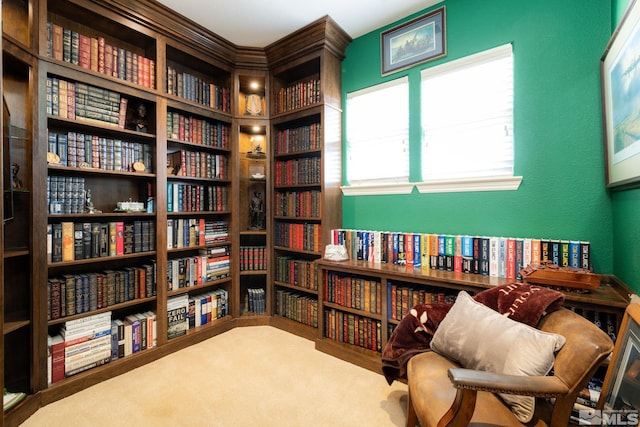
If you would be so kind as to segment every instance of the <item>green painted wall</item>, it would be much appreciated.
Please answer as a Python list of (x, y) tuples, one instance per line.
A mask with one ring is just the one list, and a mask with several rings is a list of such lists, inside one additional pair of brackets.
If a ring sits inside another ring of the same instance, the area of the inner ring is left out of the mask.
[[(611, 34), (612, 2), (599, 0), (542, 0), (531, 2), (503, 0), (449, 0), (442, 3), (446, 6), (448, 57), (384, 78), (380, 76), (379, 33), (392, 25), (357, 38), (350, 44), (343, 65), (343, 94), (408, 74), (411, 87), (411, 125), (412, 180), (418, 180), (420, 139), (419, 118), (419, 77), (421, 69), (510, 42), (514, 45), (515, 74), (515, 173), (524, 177), (518, 191), (435, 194), (414, 194), (398, 196), (351, 196), (343, 198), (343, 227), (365, 229), (587, 240), (592, 242), (594, 270), (601, 273), (614, 273), (613, 216), (610, 198), (604, 186), (604, 175), (599, 80), (599, 60)], [(400, 22), (422, 14), (425, 10)]]
[[(640, 223), (639, 219), (640, 207), (640, 190), (636, 189), (612, 193), (613, 227), (613, 251), (614, 255), (613, 268), (614, 274), (637, 292), (640, 292)], [(630, 0), (614, 0), (612, 4), (613, 17), (612, 32), (620, 21)]]

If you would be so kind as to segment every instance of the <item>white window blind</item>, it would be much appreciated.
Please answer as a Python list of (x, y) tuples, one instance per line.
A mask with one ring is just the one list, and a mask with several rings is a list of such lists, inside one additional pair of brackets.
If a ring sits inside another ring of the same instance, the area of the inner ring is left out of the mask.
[(513, 66), (512, 45), (508, 44), (461, 59), (422, 71), (421, 116), (423, 135), (422, 164), (422, 181), (503, 176), (513, 176), (513, 148)]
[(408, 144), (409, 106), (408, 77), (395, 80), (347, 94), (346, 119), (347, 147), (347, 180), (350, 185), (399, 182), (409, 182), (409, 153)]

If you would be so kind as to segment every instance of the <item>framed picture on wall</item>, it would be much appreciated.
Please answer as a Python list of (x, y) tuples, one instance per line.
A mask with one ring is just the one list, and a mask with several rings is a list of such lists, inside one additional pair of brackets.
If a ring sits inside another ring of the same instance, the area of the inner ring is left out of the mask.
[(597, 407), (623, 418), (626, 422), (627, 417), (632, 417), (637, 424), (640, 407), (640, 309), (638, 297), (634, 296), (626, 309), (609, 366), (606, 373), (599, 401)]
[(381, 33), (381, 72), (383, 76), (405, 69), (420, 63), (446, 56), (445, 11), (445, 7), (441, 7), (424, 15), (385, 31)]
[(603, 107), (605, 164), (606, 186), (612, 189), (622, 189), (640, 186), (640, 2), (632, 0), (609, 42), (601, 59), (602, 109)]

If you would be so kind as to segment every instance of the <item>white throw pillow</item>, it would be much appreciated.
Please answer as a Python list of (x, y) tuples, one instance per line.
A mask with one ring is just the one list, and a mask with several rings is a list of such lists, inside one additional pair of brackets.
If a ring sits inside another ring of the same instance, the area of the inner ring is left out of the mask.
[[(553, 366), (556, 352), (562, 348), (566, 341), (562, 335), (543, 332), (527, 325), (513, 320), (476, 301), (466, 291), (461, 291), (452, 307), (440, 324), (433, 337), (430, 345), (433, 350), (458, 362), (465, 368), (512, 375), (541, 376), (547, 375)], [(531, 420), (535, 409), (535, 398), (530, 396), (499, 394), (509, 406), (518, 420), (525, 423)]]

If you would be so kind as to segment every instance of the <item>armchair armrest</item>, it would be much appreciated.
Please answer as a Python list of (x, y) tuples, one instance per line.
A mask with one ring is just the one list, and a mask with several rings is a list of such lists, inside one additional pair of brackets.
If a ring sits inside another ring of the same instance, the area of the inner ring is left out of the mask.
[(568, 386), (556, 376), (521, 376), (500, 374), (461, 368), (449, 368), (448, 375), (455, 388), (462, 389), (467, 389), (479, 391), (488, 391), (494, 393), (500, 393), (522, 395), (547, 398), (565, 396), (569, 391)]

